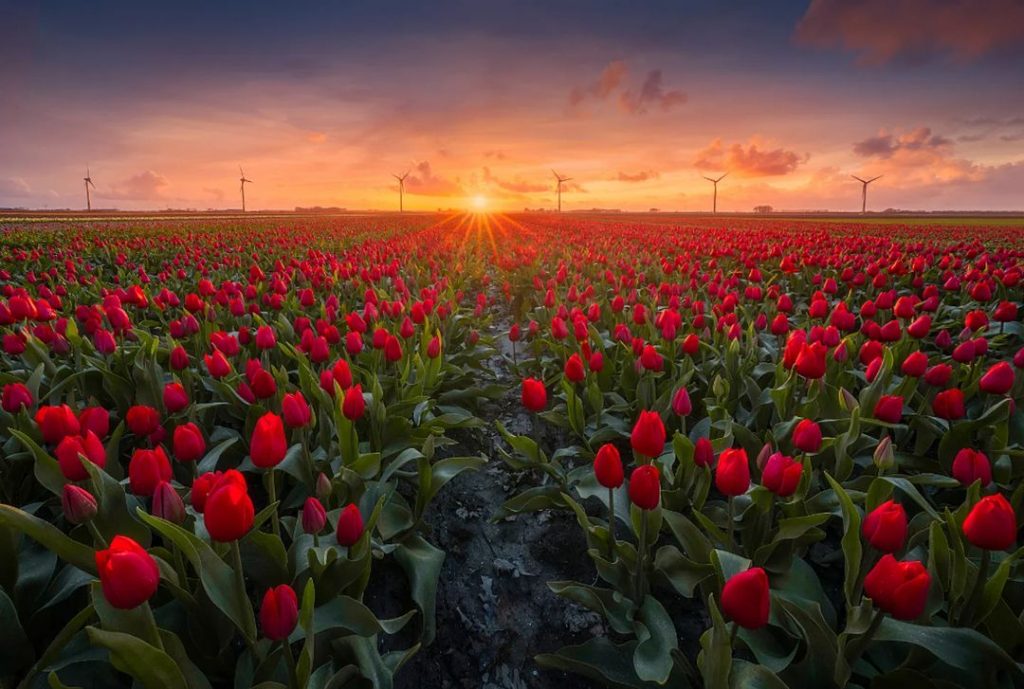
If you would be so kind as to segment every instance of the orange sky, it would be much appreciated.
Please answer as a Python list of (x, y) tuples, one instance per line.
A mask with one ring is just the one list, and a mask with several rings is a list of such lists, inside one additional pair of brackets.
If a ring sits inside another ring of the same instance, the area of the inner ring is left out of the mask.
[(1019, 87), (1021, 30), (1009, 26), (1020, 13), (1014, 0), (986, 0), (988, 14), (961, 0), (865, 0), (855, 12), (837, 0), (793, 1), (755, 10), (726, 12), (709, 3), (664, 3), (595, 18), (579, 3), (552, 6), (528, 2), (515, 15), (448, 2), (398, 21), (368, 5), (333, 18), (288, 12), (274, 6), (248, 5), (247, 31), (234, 33), (239, 18), (226, 10), (205, 17), (145, 7), (114, 13), (105, 1), (79, 16), (73, 10), (36, 7), (15, 9), (0, 37), (0, 87), (11, 97), (0, 106), (0, 205), (75, 208), (85, 204), (81, 179), (88, 162), (96, 187), (94, 206), (132, 209), (238, 207), (238, 164), (245, 166), (249, 209), (271, 209), (313, 205), (389, 209), (398, 206), (393, 172), (408, 171), (406, 209), (464, 208), (480, 195), (496, 210), (555, 206), (553, 168), (574, 179), (563, 195), (564, 208), (708, 210), (712, 186), (701, 177), (731, 172), (719, 189), (719, 210), (747, 211), (762, 203), (785, 209), (859, 210), (860, 188), (849, 175), (885, 175), (870, 191), (870, 208), (1024, 209), (1024, 97)]

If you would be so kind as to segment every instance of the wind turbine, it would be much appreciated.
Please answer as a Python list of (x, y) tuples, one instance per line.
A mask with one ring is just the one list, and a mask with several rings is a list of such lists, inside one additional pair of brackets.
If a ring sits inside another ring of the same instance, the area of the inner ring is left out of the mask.
[(562, 177), (556, 172), (552, 170), (553, 175), (557, 181), (558, 211), (561, 214), (561, 201), (562, 185), (564, 182), (571, 181), (573, 178), (566, 177)]
[(247, 183), (253, 183), (253, 181), (245, 177), (244, 172), (240, 165), (240, 186), (242, 205), (242, 210), (243, 214), (246, 210), (245, 203), (245, 198), (244, 185)]
[(862, 214), (866, 214), (866, 204), (867, 188), (869, 184), (882, 177), (883, 174), (867, 180), (861, 178), (855, 175), (851, 175), (851, 177), (862, 183)]
[(404, 174), (400, 175), (395, 174), (391, 175), (399, 182), (400, 212), (400, 213), (404, 212), (404, 182), (410, 173), (408, 170)]
[(714, 187), (713, 198), (713, 214), (717, 214), (717, 184), (730, 173), (726, 172), (718, 178), (716, 179), (710, 177), (704, 176), (704, 180), (705, 179), (713, 183)]
[(91, 173), (87, 164), (87, 174), (85, 178), (83, 178), (87, 199), (87, 211), (91, 211), (91, 205), (90, 186), (95, 190), (95, 186), (91, 179)]

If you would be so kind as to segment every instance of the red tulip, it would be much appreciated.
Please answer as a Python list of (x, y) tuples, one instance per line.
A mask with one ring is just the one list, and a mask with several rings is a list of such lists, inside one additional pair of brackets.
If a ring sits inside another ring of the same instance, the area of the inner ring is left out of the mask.
[(163, 392), (163, 403), (166, 410), (169, 414), (174, 414), (186, 408), (189, 403), (189, 398), (183, 386), (177, 382), (170, 382), (165, 385)]
[(694, 449), (693, 461), (697, 466), (704, 467), (710, 466), (714, 461), (714, 451), (711, 443), (709, 439), (705, 437), (701, 437), (696, 441)]
[(98, 574), (104, 596), (110, 605), (119, 609), (132, 609), (148, 601), (157, 590), (160, 576), (157, 564), (153, 557), (135, 541), (123, 535), (116, 535), (107, 549), (96, 551), (95, 558)]
[(989, 368), (979, 381), (979, 389), (984, 392), (997, 395), (1005, 395), (1013, 387), (1015, 376), (1013, 369), (1010, 364), (1005, 361), (1000, 361)]
[(792, 436), (792, 440), (795, 447), (803, 452), (813, 454), (820, 450), (822, 443), (822, 433), (819, 425), (809, 419), (803, 419), (795, 426)]
[(948, 420), (956, 420), (965, 417), (964, 396), (962, 391), (956, 388), (943, 391), (937, 394), (932, 403), (932, 407), (936, 416)]
[(641, 411), (638, 419), (632, 430), (631, 437), (631, 446), (639, 454), (647, 457), (656, 458), (660, 456), (663, 451), (666, 438), (665, 427), (660, 415), (655, 411)]
[(796, 491), (803, 474), (803, 465), (789, 457), (777, 452), (770, 456), (765, 464), (762, 474), (762, 484), (769, 490), (780, 497), (789, 497)]
[(902, 417), (903, 407), (903, 397), (898, 395), (883, 395), (879, 399), (875, 406), (873, 415), (877, 420), (894, 424), (899, 423)]
[(688, 391), (685, 387), (680, 387), (675, 392), (672, 399), (672, 408), (674, 413), (678, 416), (688, 416), (692, 411), (692, 405)]
[(962, 526), (965, 537), (972, 545), (985, 550), (1006, 550), (1012, 547), (1016, 541), (1017, 521), (1012, 507), (1002, 494), (997, 493), (981, 499), (972, 509), (964, 521)]
[(0, 406), (5, 411), (11, 414), (15, 414), (22, 409), (28, 409), (35, 403), (31, 391), (23, 383), (15, 382), (3, 386), (2, 393), (0, 393)]
[(356, 384), (346, 390), (343, 401), (342, 410), (345, 417), (351, 421), (356, 421), (362, 417), (365, 411), (365, 402), (360, 384)]
[(185, 349), (182, 346), (178, 345), (171, 351), (169, 360), (172, 368), (177, 371), (183, 370), (189, 366), (189, 357)]
[(218, 349), (211, 355), (204, 355), (204, 360), (207, 368), (211, 376), (216, 379), (223, 378), (231, 373), (231, 366), (222, 352)]
[(67, 404), (57, 406), (43, 406), (39, 408), (35, 416), (35, 421), (46, 444), (56, 445), (66, 436), (77, 435), (80, 431), (80, 424), (78, 419)]
[(325, 509), (321, 502), (315, 497), (308, 497), (304, 503), (301, 515), (301, 521), (304, 532), (308, 534), (317, 534), (322, 531), (326, 523), (327, 518)]
[(130, 431), (138, 437), (148, 436), (156, 431), (160, 426), (161, 420), (159, 412), (155, 408), (145, 405), (136, 405), (129, 408), (125, 418), (126, 424)]
[(204, 456), (206, 451), (206, 443), (202, 433), (196, 424), (189, 422), (175, 428), (172, 439), (172, 448), (175, 458), (180, 462), (195, 462)]
[(312, 414), (310, 408), (301, 391), (290, 394), (284, 394), (282, 401), (282, 413), (283, 419), (286, 425), (291, 428), (300, 428), (304, 427), (310, 423), (312, 419)]
[(169, 481), (172, 477), (172, 472), (169, 460), (162, 446), (158, 446), (155, 450), (137, 449), (133, 454), (128, 466), (129, 482), (132, 493), (141, 496), (152, 496), (156, 488), (161, 481)]
[(441, 354), (441, 340), (439, 335), (436, 335), (429, 341), (426, 352), (429, 359), (435, 359)]
[(547, 402), (547, 395), (546, 390), (542, 381), (532, 378), (527, 378), (523, 380), (522, 387), (521, 400), (524, 407), (530, 411), (539, 412), (545, 409)]
[(195, 478), (192, 484), (190, 495), (190, 501), (195, 511), (201, 514), (204, 512), (206, 500), (211, 490), (221, 477), (221, 472), (207, 472)]
[(795, 361), (795, 367), (798, 373), (803, 376), (810, 379), (818, 379), (824, 376), (826, 369), (826, 361), (827, 349), (821, 342), (811, 342), (813, 343), (803, 345)]
[(619, 451), (610, 443), (602, 446), (598, 451), (594, 461), (594, 472), (599, 483), (606, 488), (618, 488), (624, 482), (624, 470)]
[(901, 372), (906, 376), (918, 378), (922, 376), (926, 372), (928, 365), (928, 359), (927, 355), (920, 351), (916, 351), (908, 355), (901, 365)]
[(948, 364), (940, 363), (929, 368), (925, 371), (924, 378), (927, 384), (934, 387), (941, 387), (947, 384), (952, 374), (952, 367)]
[(297, 594), (288, 584), (282, 584), (267, 590), (263, 598), (259, 614), (261, 630), (264, 636), (273, 641), (285, 641), (297, 625), (299, 614)]
[(109, 413), (106, 409), (97, 406), (84, 408), (78, 415), (81, 430), (83, 433), (87, 430), (94, 432), (98, 438), (103, 439), (109, 434)]
[(983, 488), (991, 484), (992, 472), (990, 462), (984, 453), (968, 448), (963, 448), (956, 454), (952, 467), (952, 476), (965, 486), (969, 486), (979, 479)]
[(724, 585), (721, 597), (721, 604), (723, 613), (742, 627), (748, 629), (759, 629), (767, 624), (770, 611), (770, 594), (768, 578), (764, 570), (759, 567), (752, 567), (731, 577)]
[(152, 515), (180, 525), (185, 520), (185, 506), (180, 496), (168, 481), (161, 481), (154, 490), (152, 504)]
[(748, 456), (744, 448), (731, 448), (723, 451), (719, 458), (715, 473), (715, 480), (716, 488), (723, 494), (731, 497), (744, 494), (749, 489), (750, 481), (750, 472)]
[(253, 430), (250, 442), (250, 454), (253, 464), (260, 468), (272, 468), (283, 460), (287, 452), (288, 446), (281, 417), (272, 412), (268, 412), (259, 418)]
[(97, 436), (88, 429), (83, 436), (65, 436), (56, 447), (55, 454), (62, 473), (68, 481), (82, 481), (88, 479), (89, 475), (81, 461), (82, 456), (102, 469), (106, 463), (106, 450)]
[(889, 553), (895, 552), (901, 549), (905, 542), (907, 534), (907, 519), (904, 507), (892, 500), (888, 500), (877, 507), (866, 515), (862, 527), (862, 533), (872, 547), (882, 552)]
[(900, 620), (912, 620), (918, 618), (923, 612), (927, 601), (931, 580), (929, 573), (920, 561), (899, 562), (890, 554), (885, 554), (864, 579), (864, 593), (873, 600), (876, 607)]
[[(219, 542), (228, 542), (240, 539), (248, 533), (254, 523), (254, 507), (248, 492), (248, 487), (242, 474), (236, 470), (232, 469), (223, 473), (210, 488), (204, 502), (204, 519), (206, 528), (212, 539)], [(195, 505), (195, 487), (193, 487), (193, 504)]]
[(568, 359), (564, 367), (564, 375), (570, 382), (579, 383), (585, 380), (586, 376), (582, 360), (578, 354), (574, 353)]
[(363, 535), (364, 529), (364, 523), (358, 506), (354, 504), (349, 504), (340, 512), (336, 532), (336, 537), (339, 544), (346, 547), (351, 547), (357, 543)]
[(386, 361), (393, 363), (399, 361), (402, 357), (402, 349), (400, 340), (395, 335), (389, 335), (384, 346), (384, 353)]
[(656, 508), (660, 500), (660, 473), (656, 466), (649, 464), (636, 467), (631, 474), (628, 489), (629, 497), (633, 504), (643, 510), (652, 510)]

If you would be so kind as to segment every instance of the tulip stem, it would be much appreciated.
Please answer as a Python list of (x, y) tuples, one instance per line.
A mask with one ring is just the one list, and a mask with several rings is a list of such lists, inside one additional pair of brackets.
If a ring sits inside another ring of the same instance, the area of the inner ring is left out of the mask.
[(299, 687), (296, 669), (296, 664), (289, 640), (286, 638), (281, 640), (282, 648), (289, 674), (290, 681), (290, 685), (296, 689), (300, 689)]
[(983, 549), (976, 578), (975, 579), (971, 593), (968, 599), (967, 607), (958, 621), (960, 626), (973, 625), (981, 600), (991, 561), (991, 552), (987, 549)]
[(152, 609), (148, 601), (141, 603), (140, 609), (144, 623), (146, 633), (152, 637), (146, 640), (152, 645), (164, 651), (164, 647)]
[(729, 544), (733, 551), (737, 550), (737, 544), (734, 531), (735, 523), (735, 516), (734, 497), (729, 495), (728, 500), (728, 522), (727, 527)]
[(641, 605), (645, 595), (646, 584), (645, 579), (645, 563), (647, 551), (647, 512), (641, 509), (640, 514), (641, 517), (637, 552), (636, 597), (635, 602), (638, 607)]
[(242, 592), (246, 591), (243, 567), (239, 543), (237, 539), (230, 543), (230, 550), (232, 561), (232, 566), (235, 572), (236, 583), (238, 590)]
[[(269, 503), (272, 505), (277, 502), (275, 472), (272, 468), (267, 471), (267, 486)], [(275, 506), (271, 514), (272, 531), (277, 538), (280, 538), (280, 525), (277, 507)]]
[(87, 523), (87, 527), (97, 545), (104, 549), (108, 548), (110, 545), (91, 519), (85, 523)]
[(608, 491), (609, 528), (610, 550), (610, 561), (615, 561), (617, 552), (615, 531), (616, 532), (614, 500), (614, 489), (609, 486)]
[(880, 609), (876, 609), (873, 617), (866, 631), (861, 635), (852, 640), (845, 653), (847, 662), (848, 672), (852, 672), (854, 667), (870, 643), (884, 619), (884, 611)]
[(739, 627), (737, 622), (733, 621), (731, 624), (730, 635), (730, 639), (729, 643), (730, 649), (734, 648), (736, 639), (738, 635)]

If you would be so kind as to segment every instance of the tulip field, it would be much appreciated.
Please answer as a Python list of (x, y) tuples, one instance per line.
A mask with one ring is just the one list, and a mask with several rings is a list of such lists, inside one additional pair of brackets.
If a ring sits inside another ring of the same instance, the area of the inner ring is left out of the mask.
[(0, 221), (0, 687), (195, 689), (583, 688), (1024, 687), (1024, 409), (1024, 226), (1010, 222), (688, 217), (536, 213), (63, 219)]

